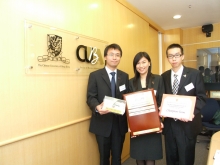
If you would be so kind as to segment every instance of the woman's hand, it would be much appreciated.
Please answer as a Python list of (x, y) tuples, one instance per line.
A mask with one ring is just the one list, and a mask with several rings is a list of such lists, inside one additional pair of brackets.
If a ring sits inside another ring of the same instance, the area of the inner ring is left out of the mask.
[(161, 133), (163, 128), (164, 128), (164, 126), (162, 122), (161, 123), (161, 130), (155, 133)]
[(161, 112), (162, 108), (161, 107), (157, 108), (159, 109), (159, 115), (161, 118), (165, 118), (167, 116), (161, 115)]
[[(128, 132), (131, 132), (130, 128), (128, 128)], [(131, 136), (131, 138), (135, 138), (137, 136)]]

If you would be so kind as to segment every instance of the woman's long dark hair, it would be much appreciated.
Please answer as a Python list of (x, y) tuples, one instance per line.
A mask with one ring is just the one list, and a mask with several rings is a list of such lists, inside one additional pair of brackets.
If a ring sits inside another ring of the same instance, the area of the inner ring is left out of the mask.
[(148, 73), (146, 79), (146, 88), (148, 88), (149, 81), (152, 75), (151, 70), (152, 67), (151, 60), (150, 56), (145, 52), (140, 52), (136, 54), (133, 60), (133, 68), (135, 76), (134, 77), (133, 83), (136, 90), (138, 89), (138, 80), (140, 77), (140, 73), (136, 70), (136, 66), (139, 61), (142, 57), (146, 58), (150, 63), (150, 65), (148, 69)]

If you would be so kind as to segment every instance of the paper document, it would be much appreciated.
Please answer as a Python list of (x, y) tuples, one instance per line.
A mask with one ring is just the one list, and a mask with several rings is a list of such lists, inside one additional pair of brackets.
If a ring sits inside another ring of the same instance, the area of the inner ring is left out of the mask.
[(194, 110), (195, 106), (196, 98), (195, 96), (188, 96), (168, 94), (163, 94), (162, 102), (161, 106), (161, 110), (160, 115), (167, 117), (175, 118), (179, 119), (180, 118), (184, 118), (189, 120), (192, 121)]
[(119, 99), (107, 96), (105, 96), (103, 102), (103, 107), (101, 108), (109, 110), (110, 112), (122, 115), (125, 113), (126, 101), (124, 100)]

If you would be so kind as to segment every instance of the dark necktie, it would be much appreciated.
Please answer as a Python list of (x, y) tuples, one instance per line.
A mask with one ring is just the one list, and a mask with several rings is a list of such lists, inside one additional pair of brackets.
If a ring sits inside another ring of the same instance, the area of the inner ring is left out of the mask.
[(111, 84), (111, 89), (112, 97), (115, 97), (115, 91), (116, 87), (115, 82), (115, 72), (111, 72), (110, 74), (112, 75)]
[(174, 79), (172, 92), (174, 93), (172, 94), (177, 94), (179, 86), (179, 82), (178, 81), (177, 76), (178, 75), (174, 74)]

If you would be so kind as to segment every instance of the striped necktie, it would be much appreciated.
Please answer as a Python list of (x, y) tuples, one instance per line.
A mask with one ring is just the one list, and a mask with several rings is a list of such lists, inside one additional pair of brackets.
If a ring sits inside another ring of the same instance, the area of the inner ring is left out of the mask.
[(174, 74), (174, 79), (172, 92), (174, 93), (172, 94), (177, 94), (179, 86), (179, 83), (177, 77), (179, 75)]

